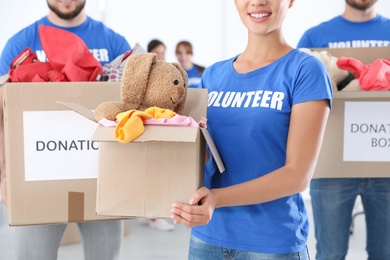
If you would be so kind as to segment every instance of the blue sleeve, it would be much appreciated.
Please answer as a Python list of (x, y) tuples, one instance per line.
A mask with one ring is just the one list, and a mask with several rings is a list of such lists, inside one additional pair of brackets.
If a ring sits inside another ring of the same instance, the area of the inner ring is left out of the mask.
[(132, 49), (131, 48), (131, 47), (127, 40), (126, 40), (124, 36), (117, 34), (116, 35), (116, 40), (114, 46), (115, 46), (114, 53), (113, 57), (115, 58)]
[(301, 38), (298, 43), (297, 48), (312, 48), (314, 47), (310, 38), (309, 33), (310, 32), (306, 31)]
[(24, 48), (19, 47), (19, 45), (10, 40), (8, 40), (1, 54), (0, 59), (0, 76), (8, 73), (10, 69), (10, 65), (11, 63), (14, 59)]
[(328, 100), (331, 107), (331, 104), (333, 95), (331, 82), (327, 72), (324, 64), (320, 60), (313, 56), (310, 56), (302, 62), (297, 71), (294, 84), (293, 101), (293, 105), (299, 103), (314, 100)]

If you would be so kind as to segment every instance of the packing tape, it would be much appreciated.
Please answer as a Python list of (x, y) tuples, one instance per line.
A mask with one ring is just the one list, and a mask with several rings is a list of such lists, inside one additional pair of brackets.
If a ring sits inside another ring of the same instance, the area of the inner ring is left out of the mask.
[(68, 195), (68, 222), (77, 222), (84, 221), (84, 193), (80, 192), (69, 192)]

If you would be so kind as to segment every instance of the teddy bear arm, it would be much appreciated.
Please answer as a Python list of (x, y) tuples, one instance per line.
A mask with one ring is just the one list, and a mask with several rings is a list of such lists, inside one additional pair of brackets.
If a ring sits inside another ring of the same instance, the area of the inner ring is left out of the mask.
[(126, 111), (126, 107), (123, 102), (113, 101), (110, 101), (102, 103), (100, 105), (95, 108), (94, 115), (96, 120), (99, 121), (104, 118), (114, 121), (116, 120), (116, 115), (122, 112)]

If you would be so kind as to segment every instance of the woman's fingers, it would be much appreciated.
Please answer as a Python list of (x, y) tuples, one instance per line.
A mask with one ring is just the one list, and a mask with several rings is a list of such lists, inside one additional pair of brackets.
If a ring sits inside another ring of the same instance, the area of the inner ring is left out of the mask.
[(204, 215), (203, 210), (201, 206), (193, 205), (187, 205), (179, 203), (176, 203), (172, 205), (171, 212), (172, 213), (171, 217), (175, 223), (178, 223), (183, 224), (187, 226), (193, 226), (204, 225), (208, 223), (208, 218)]

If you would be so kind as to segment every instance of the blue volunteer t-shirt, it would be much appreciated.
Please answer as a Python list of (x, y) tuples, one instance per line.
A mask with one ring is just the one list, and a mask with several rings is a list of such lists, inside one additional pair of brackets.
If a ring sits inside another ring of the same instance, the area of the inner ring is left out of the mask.
[(378, 14), (374, 19), (364, 22), (352, 22), (347, 20), (341, 16), (338, 16), (330, 20), (311, 28), (304, 33), (297, 46), (297, 48), (343, 48), (366, 47), (390, 47), (390, 19), (384, 17)]
[(27, 27), (21, 30), (7, 41), (0, 58), (0, 75), (8, 74), (12, 60), (23, 50), (27, 47), (29, 47), (37, 54), (39, 61), (46, 61), (46, 56), (42, 48), (40, 41), (38, 29), (40, 25), (44, 25), (62, 29), (73, 33), (80, 37), (86, 44), (95, 58), (103, 65), (110, 62), (118, 56), (131, 49), (130, 45), (124, 37), (104, 25), (103, 23), (88, 17), (84, 23), (75, 27), (60, 27), (51, 23), (46, 16)]
[[(208, 127), (226, 167), (226, 171), (222, 174), (218, 172), (215, 162), (211, 158), (207, 163), (205, 169), (204, 183), (206, 187), (211, 188), (226, 187), (257, 178), (284, 166), (286, 157), (286, 146), (292, 108), (294, 104), (314, 100), (332, 100), (332, 88), (323, 63), (316, 58), (298, 50), (294, 50), (267, 66), (245, 74), (238, 74), (233, 67), (233, 63), (236, 57), (214, 64), (205, 70), (199, 87), (208, 89)], [(294, 252), (303, 250), (307, 241), (309, 224), (307, 214), (303, 200), (300, 194), (293, 195), (262, 204), (242, 206), (226, 207), (216, 209), (211, 221), (206, 225), (192, 228), (192, 234), (200, 239), (217, 246), (241, 250), (274, 254)]]
[(198, 68), (199, 69), (197, 65), (194, 65), (190, 70), (186, 70), (186, 71), (188, 75), (188, 88), (198, 88), (198, 86), (200, 82), (202, 74), (198, 72)]

